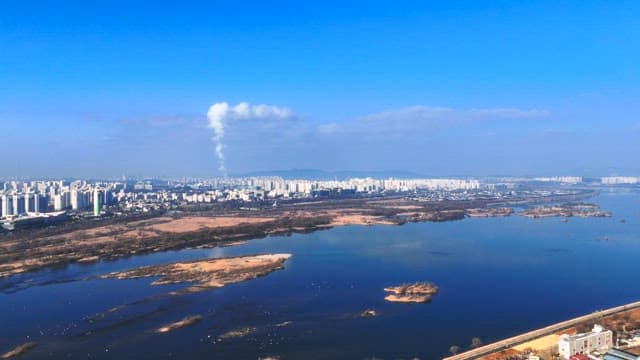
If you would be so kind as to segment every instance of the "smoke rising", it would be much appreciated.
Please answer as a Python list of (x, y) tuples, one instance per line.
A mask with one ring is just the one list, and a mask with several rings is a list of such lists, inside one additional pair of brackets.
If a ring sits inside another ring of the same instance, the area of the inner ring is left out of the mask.
[(232, 107), (226, 102), (220, 102), (212, 105), (209, 109), (207, 116), (209, 127), (213, 129), (214, 135), (212, 139), (215, 144), (215, 151), (218, 162), (218, 169), (223, 173), (226, 178), (227, 172), (225, 161), (223, 138), (225, 133), (225, 128), (229, 122), (240, 120), (268, 120), (293, 118), (293, 113), (289, 109), (266, 104), (252, 105), (246, 102), (242, 102)]

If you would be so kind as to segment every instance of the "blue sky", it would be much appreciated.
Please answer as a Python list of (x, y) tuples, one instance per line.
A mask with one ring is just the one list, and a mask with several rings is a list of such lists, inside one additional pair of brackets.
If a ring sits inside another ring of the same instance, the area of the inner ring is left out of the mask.
[(231, 120), (226, 124), (223, 144), (227, 170), (232, 174), (268, 169), (319, 168), (330, 170), (408, 170), (430, 175), (640, 174), (640, 27), (640, 5), (636, 2), (559, 1), (333, 2), (157, 2), (46, 2), (7, 1), (0, 12), (0, 118), (5, 154), (0, 160), (0, 176), (215, 176), (219, 174), (212, 131), (205, 117), (210, 106), (217, 102), (267, 104), (291, 110), (291, 117)]

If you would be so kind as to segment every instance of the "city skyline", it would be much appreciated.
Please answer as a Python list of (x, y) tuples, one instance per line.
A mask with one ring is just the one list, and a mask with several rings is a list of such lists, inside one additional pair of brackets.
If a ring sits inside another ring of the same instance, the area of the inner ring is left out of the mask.
[[(430, 201), (441, 200), (468, 200), (476, 196), (488, 196), (505, 199), (529, 192), (537, 186), (545, 188), (536, 195), (547, 196), (554, 187), (569, 189), (573, 186), (597, 188), (633, 187), (640, 183), (640, 177), (619, 177), (585, 178), (572, 176), (480, 179), (476, 178), (388, 178), (296, 179), (287, 179), (275, 176), (253, 176), (255, 177), (170, 180), (140, 180), (126, 179), (111, 181), (78, 179), (73, 181), (59, 180), (0, 181), (0, 219), (6, 219), (10, 227), (17, 221), (38, 222), (58, 220), (65, 220), (68, 214), (94, 217), (133, 214), (142, 212), (174, 210), (185, 204), (206, 204), (230, 202), (264, 205), (265, 201), (276, 206), (278, 201), (298, 201), (302, 199), (313, 201), (323, 199), (345, 199), (362, 196), (407, 195), (421, 193), (424, 198)], [(557, 193), (566, 195), (566, 190), (562, 189)]]
[(429, 176), (552, 175), (607, 176), (640, 174), (634, 154), (640, 152), (639, 70), (638, 8), (629, 2), (558, 3), (547, 1), (531, 3), (468, 2), (452, 3), (404, 3), (386, 7), (376, 3), (277, 4), (272, 6), (256, 3), (175, 7), (148, 3), (115, 3), (105, 7), (79, 2), (64, 3), (8, 4), (0, 16), (0, 78), (0, 121), (10, 155), (2, 158), (2, 177), (48, 177), (193, 176), (212, 177), (224, 175), (216, 155), (215, 134), (206, 115), (213, 104), (264, 106), (288, 110), (287, 116), (256, 119), (255, 112), (226, 124), (223, 144), (226, 169), (230, 175), (297, 168), (336, 171), (408, 171)]

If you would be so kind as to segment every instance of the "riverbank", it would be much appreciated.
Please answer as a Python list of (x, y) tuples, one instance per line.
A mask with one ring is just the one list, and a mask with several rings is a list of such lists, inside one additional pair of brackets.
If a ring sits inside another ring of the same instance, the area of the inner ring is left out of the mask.
[(548, 326), (483, 346), (458, 354), (448, 357), (443, 358), (443, 360), (458, 360), (479, 359), (496, 360), (513, 355), (517, 353), (516, 346), (537, 340), (557, 333), (561, 331), (568, 333), (573, 333), (577, 332), (575, 328), (588, 324), (592, 321), (605, 322), (613, 316), (635, 311), (640, 310), (640, 301), (639, 301), (585, 315)]
[[(111, 259), (162, 251), (201, 247), (217, 247), (268, 236), (308, 232), (327, 229), (337, 226), (358, 225), (400, 225), (406, 222), (459, 220), (465, 216), (463, 210), (453, 211), (447, 208), (467, 205), (463, 203), (428, 205), (405, 199), (395, 200), (391, 203), (381, 203), (365, 200), (312, 204), (273, 209), (266, 209), (256, 212), (234, 210), (224, 214), (204, 212), (176, 212), (138, 221), (116, 223), (102, 226), (98, 223), (94, 227), (61, 232), (56, 229), (34, 233), (6, 235), (0, 242), (0, 278), (53, 266), (76, 262), (93, 262), (103, 259)], [(412, 211), (408, 214), (406, 206), (411, 206)]]
[[(216, 247), (268, 236), (310, 232), (339, 226), (358, 225), (401, 225), (408, 222), (435, 222), (461, 220), (468, 216), (505, 216), (510, 213), (506, 208), (490, 209), (492, 200), (447, 200), (435, 202), (426, 202), (406, 197), (391, 197), (352, 199), (287, 204), (273, 208), (262, 208), (256, 211), (239, 209), (208, 211), (176, 211), (142, 219), (135, 217), (133, 221), (109, 219), (105, 225), (99, 221), (53, 228), (11, 233), (0, 236), (0, 278), (54, 266), (59, 266), (76, 262), (85, 263), (98, 261), (102, 259), (113, 259), (155, 252), (203, 247)], [(536, 202), (560, 200), (557, 196), (531, 199)], [(592, 191), (570, 196), (593, 196)], [(518, 205), (525, 200), (517, 200)]]
[(143, 221), (104, 226), (30, 239), (18, 239), (0, 242), (0, 278), (73, 262), (84, 263), (94, 262), (104, 259), (113, 259), (155, 252), (180, 249), (238, 245), (243, 241), (267, 236), (310, 231), (331, 227), (331, 218), (324, 216), (311, 217), (306, 215), (294, 216), (281, 215), (268, 217), (242, 216), (197, 216), (193, 214), (175, 214), (171, 217), (165, 216)]

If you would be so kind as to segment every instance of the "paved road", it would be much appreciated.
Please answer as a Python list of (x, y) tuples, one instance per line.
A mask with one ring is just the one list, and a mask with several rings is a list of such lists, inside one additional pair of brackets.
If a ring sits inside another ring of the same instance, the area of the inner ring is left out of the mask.
[(519, 335), (490, 344), (442, 359), (445, 360), (462, 360), (477, 359), (483, 356), (509, 348), (534, 339), (540, 337), (555, 333), (562, 330), (576, 325), (580, 323), (632, 309), (640, 307), (640, 301), (633, 303), (595, 312), (591, 314), (582, 316), (558, 323), (539, 329)]

